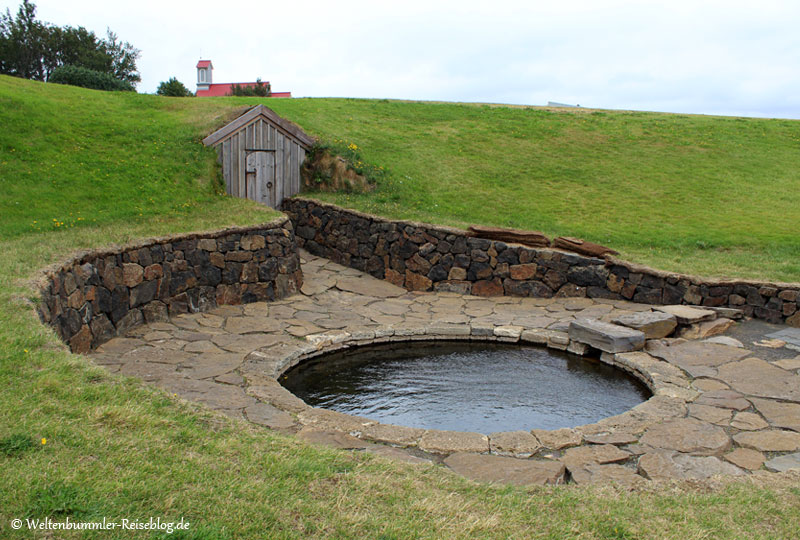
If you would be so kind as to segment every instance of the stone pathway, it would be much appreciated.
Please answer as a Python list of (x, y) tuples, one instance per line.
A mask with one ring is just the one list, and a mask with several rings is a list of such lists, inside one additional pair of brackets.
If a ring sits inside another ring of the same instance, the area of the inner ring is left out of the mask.
[[(111, 371), (139, 377), (190, 400), (199, 401), (223, 413), (297, 436), (312, 443), (361, 450), (412, 463), (440, 463), (474, 480), (517, 484), (616, 483), (632, 488), (660, 479), (701, 479), (720, 474), (739, 476), (758, 470), (782, 471), (800, 467), (800, 355), (757, 332), (760, 343), (718, 335), (734, 324), (735, 310), (712, 312), (677, 306), (664, 308), (621, 301), (581, 298), (532, 298), (463, 296), (456, 293), (413, 293), (328, 260), (301, 253), (305, 281), (300, 294), (277, 302), (220, 307), (138, 327), (98, 348), (91, 358)], [(600, 359), (633, 373), (651, 387), (654, 397), (623, 414), (573, 429), (520, 431), (489, 434), (428, 430), (390, 425), (309, 406), (278, 384), (277, 377), (304, 359), (347, 346), (423, 339), (477, 339), (538, 344), (583, 355), (595, 347), (604, 351)], [(663, 338), (670, 333), (692, 338)], [(732, 328), (746, 328), (747, 320)]]

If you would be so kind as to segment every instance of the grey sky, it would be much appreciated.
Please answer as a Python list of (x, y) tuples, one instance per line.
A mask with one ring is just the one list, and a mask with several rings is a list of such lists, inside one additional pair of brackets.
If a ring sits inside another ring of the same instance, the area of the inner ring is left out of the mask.
[[(194, 91), (196, 62), (201, 56), (214, 61), (214, 82), (270, 80), (274, 91), (291, 90), (295, 96), (333, 96), (493, 102), (541, 105), (549, 100), (602, 108), (800, 118), (800, 4), (797, 0), (628, 2), (615, 0), (540, 2), (483, 1), (325, 2), (228, 1), (205, 5), (199, 2), (140, 0), (134, 3), (90, 0), (37, 0), (39, 19), (59, 25), (82, 25), (103, 35), (107, 26), (141, 50), (139, 92), (154, 92), (159, 82), (175, 76)], [(0, 0), (0, 5), (16, 12), (18, 1)]]

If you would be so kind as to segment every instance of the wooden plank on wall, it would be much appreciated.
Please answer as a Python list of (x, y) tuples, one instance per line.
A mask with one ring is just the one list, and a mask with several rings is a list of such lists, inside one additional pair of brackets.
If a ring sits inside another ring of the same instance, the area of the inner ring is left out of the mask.
[[(298, 174), (297, 179), (297, 193), (300, 193), (303, 189), (303, 175), (300, 174), (300, 171), (297, 171)], [(301, 168), (306, 160), (306, 150), (301, 145), (300, 150), (300, 158), (298, 162)]]
[(217, 154), (217, 161), (220, 165), (220, 170), (223, 176), (223, 182), (224, 180), (226, 194), (230, 194), (230, 188), (227, 179), (225, 178), (224, 165), (225, 164), (224, 157), (224, 144), (220, 144), (215, 147)]
[(226, 187), (226, 191), (229, 195), (233, 195), (231, 177), (231, 169), (230, 150), (231, 144), (229, 139), (222, 144), (223, 172), (223, 176), (225, 181)]
[(290, 181), (291, 183), (291, 174), (292, 168), (291, 166), (292, 146), (294, 146), (294, 141), (287, 137), (284, 143), (285, 150), (284, 155), (284, 181), (282, 186), (281, 199), (282, 204), (283, 199), (291, 188)]
[(240, 131), (238, 136), (239, 142), (239, 160), (238, 164), (239, 170), (239, 183), (241, 196), (246, 199), (245, 181), (246, 161), (245, 154), (246, 134), (245, 130)]
[(289, 188), (284, 196), (291, 197), (297, 193), (297, 182), (299, 174), (298, 157), (298, 153), (299, 145), (293, 142), (291, 146), (292, 151), (291, 154), (291, 161), (289, 183)]
[(239, 143), (240, 143), (238, 135), (237, 135), (232, 138), (232, 171), (233, 181), (236, 187), (236, 192), (238, 197), (246, 197), (240, 181), (239, 160), (240, 155), (239, 150)]
[[(268, 123), (270, 122), (264, 122), (264, 130), (266, 131), (266, 135), (264, 139), (264, 148), (268, 148), (275, 149), (275, 128)], [(275, 182), (275, 152), (270, 152), (271, 156), (267, 160), (267, 182)], [(262, 202), (268, 206), (275, 206), (275, 201), (274, 190), (268, 189), (264, 185), (264, 198)]]
[(285, 137), (283, 134), (276, 130), (276, 137), (275, 144), (276, 151), (275, 153), (276, 169), (274, 185), (274, 191), (275, 195), (273, 205), (276, 209), (280, 204), (282, 200), (282, 186), (284, 175), (284, 147)]
[(284, 197), (290, 197), (292, 193), (294, 180), (294, 167), (296, 143), (290, 139), (288, 142), (288, 152), (286, 180), (284, 184)]
[(299, 145), (297, 145), (296, 150), (296, 157), (295, 155), (296, 163), (295, 180), (294, 187), (294, 191), (292, 195), (299, 193), (300, 189), (300, 169), (302, 161), (301, 159), (302, 147)]
[(254, 137), (254, 125), (250, 124), (245, 128), (240, 131), (240, 134), (244, 136), (243, 144), (240, 150), (240, 156), (244, 165), (244, 172), (243, 176), (244, 180), (244, 187), (245, 197), (249, 199), (252, 197), (252, 187), (249, 185), (247, 172), (249, 168), (248, 163), (248, 155), (245, 150), (252, 147), (251, 141)]

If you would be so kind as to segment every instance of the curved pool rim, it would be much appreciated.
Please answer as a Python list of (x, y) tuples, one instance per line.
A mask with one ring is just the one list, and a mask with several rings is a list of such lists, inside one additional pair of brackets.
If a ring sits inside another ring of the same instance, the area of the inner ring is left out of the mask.
[[(539, 345), (584, 356), (593, 352), (589, 347), (571, 340), (560, 339), (558, 333), (545, 330), (522, 331), (516, 328), (497, 326), (478, 330), (466, 326), (467, 334), (455, 334), (452, 327), (440, 332), (435, 327), (425, 326), (399, 329), (388, 326), (366, 330), (362, 332), (331, 331), (308, 337), (305, 345), (291, 352), (273, 364), (269, 373), (263, 373), (278, 386), (277, 392), (284, 396), (284, 405), (273, 403), (278, 408), (294, 414), (303, 428), (343, 432), (363, 440), (400, 447), (416, 447), (429, 453), (442, 454), (457, 452), (491, 453), (488, 436), (479, 433), (415, 428), (382, 423), (365, 418), (310, 406), (280, 385), (278, 379), (287, 371), (303, 361), (346, 348), (381, 343), (403, 343), (424, 340), (457, 340), (496, 341)], [(680, 405), (692, 400), (697, 394), (691, 387), (691, 382), (681, 370), (642, 351), (624, 353), (600, 353), (599, 361), (627, 372), (646, 386), (652, 395), (648, 400), (620, 414), (570, 429), (581, 434), (614, 432), (615, 427), (657, 416), (659, 421), (681, 418)], [(451, 441), (441, 446), (424, 446), (421, 441), (423, 435)], [(464, 436), (470, 436), (479, 444), (460, 444)]]

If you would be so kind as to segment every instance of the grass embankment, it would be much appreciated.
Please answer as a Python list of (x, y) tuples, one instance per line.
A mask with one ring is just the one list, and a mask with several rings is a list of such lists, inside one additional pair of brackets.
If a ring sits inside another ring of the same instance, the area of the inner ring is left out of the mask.
[(376, 191), (367, 195), (317, 194), (320, 199), (378, 214), (462, 226), (474, 223), (540, 230), (552, 236), (575, 236), (615, 247), (625, 259), (664, 269), (708, 276), (726, 276), (800, 282), (800, 121), (696, 116), (638, 112), (496, 107), (481, 105), (333, 99), (271, 101), (270, 106), (316, 135), (354, 142), (365, 160), (388, 170)]
[[(236, 99), (212, 101), (101, 93), (0, 78), (0, 162), (2, 229), (0, 254), (0, 537), (5, 538), (429, 538), (788, 538), (800, 536), (800, 486), (795, 478), (723, 486), (713, 493), (705, 487), (666, 487), (634, 495), (607, 488), (555, 488), (517, 489), (475, 485), (435, 467), (414, 468), (355, 453), (320, 449), (248, 424), (221, 417), (128, 378), (110, 375), (82, 357), (69, 354), (49, 329), (39, 324), (26, 300), (36, 294), (25, 282), (43, 266), (64, 259), (72, 250), (160, 234), (264, 221), (272, 215), (246, 202), (214, 196), (209, 188), (214, 154), (198, 146), (200, 136), (216, 125), (215, 116), (244, 102)], [(185, 519), (192, 524), (188, 533), (168, 535), (139, 531), (31, 533), (11, 530), (11, 519), (27, 517), (66, 521)]]

